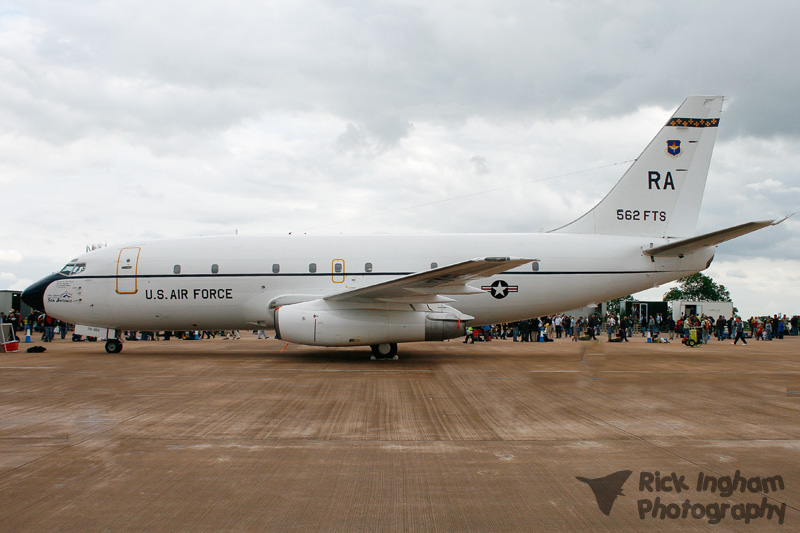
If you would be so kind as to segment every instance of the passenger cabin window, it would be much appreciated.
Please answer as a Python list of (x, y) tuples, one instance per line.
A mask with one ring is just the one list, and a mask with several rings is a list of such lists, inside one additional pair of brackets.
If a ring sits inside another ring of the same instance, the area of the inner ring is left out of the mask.
[(338, 262), (334, 264), (334, 272), (337, 273), (341, 273), (343, 265), (339, 262)]
[(436, 262), (432, 262), (430, 266), (431, 269), (435, 269), (438, 268), (438, 263)]
[(308, 269), (310, 273), (316, 273), (317, 271), (317, 264), (315, 263), (310, 263)]
[(532, 269), (534, 272), (538, 272), (540, 268), (539, 263), (537, 262), (533, 262), (532, 265)]
[(69, 276), (79, 274), (85, 270), (86, 264), (84, 263), (68, 263), (60, 272), (61, 274)]
[(280, 271), (280, 265), (278, 264), (273, 264), (272, 267), (272, 271), (274, 274), (278, 274)]
[(211, 273), (214, 274), (218, 274), (219, 272), (219, 265), (217, 264), (212, 264), (211, 269)]
[(177, 275), (181, 273), (181, 265), (174, 265), (173, 269), (173, 273)]
[(367, 263), (365, 263), (365, 272), (369, 273), (373, 271), (373, 264), (369, 262)]

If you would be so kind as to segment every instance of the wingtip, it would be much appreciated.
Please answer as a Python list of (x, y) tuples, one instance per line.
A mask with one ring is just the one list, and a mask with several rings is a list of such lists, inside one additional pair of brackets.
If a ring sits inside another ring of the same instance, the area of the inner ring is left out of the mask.
[(774, 226), (779, 224), (783, 222), (797, 213), (795, 212), (792, 213), (787, 215), (779, 219), (772, 221), (771, 225)]

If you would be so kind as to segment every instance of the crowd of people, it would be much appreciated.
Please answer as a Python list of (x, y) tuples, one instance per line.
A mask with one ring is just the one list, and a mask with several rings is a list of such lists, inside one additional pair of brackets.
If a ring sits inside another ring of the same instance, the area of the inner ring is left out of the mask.
[[(712, 336), (718, 340), (731, 339), (737, 344), (740, 339), (746, 345), (746, 338), (767, 341), (782, 339), (786, 335), (798, 336), (798, 324), (800, 317), (774, 314), (773, 316), (751, 317), (746, 321), (738, 317), (682, 316), (676, 321), (670, 316), (665, 317), (659, 313), (647, 316), (628, 316), (609, 313), (604, 316), (593, 314), (586, 317), (558, 314), (507, 323), (468, 328), (463, 342), (471, 343), (496, 339), (510, 339), (514, 342), (550, 342), (558, 339), (585, 340), (598, 340), (598, 336), (607, 335), (608, 341), (625, 342), (635, 335), (658, 337), (664, 334), (670, 340), (687, 337), (694, 332), (697, 342), (708, 343)], [(0, 312), (0, 323), (10, 323), (14, 332), (23, 332), (29, 327), (31, 334), (41, 334), (41, 342), (52, 342), (57, 335), (64, 340), (71, 330), (71, 326), (48, 315), (35, 311), (24, 318), (18, 310), (11, 309), (7, 312)], [(126, 340), (169, 340), (174, 337), (187, 340), (221, 338), (236, 340), (242, 338), (238, 330), (224, 331), (209, 331), (127, 331), (123, 333)], [(252, 331), (259, 339), (268, 338), (265, 330)], [(69, 337), (73, 340), (83, 340), (74, 334)]]
[[(123, 337), (127, 340), (132, 341), (147, 340), (153, 341), (161, 339), (168, 340), (175, 338), (185, 340), (191, 340), (214, 339), (218, 336), (226, 340), (239, 340), (241, 337), (239, 330), (198, 330), (194, 331), (125, 331)], [(258, 338), (268, 338), (264, 330), (253, 331), (253, 335), (258, 334)]]
[(777, 315), (751, 318), (745, 321), (735, 316), (727, 318), (721, 315), (716, 318), (708, 316), (683, 315), (677, 320), (670, 316), (665, 317), (661, 314), (642, 316), (629, 316), (609, 313), (604, 316), (593, 314), (585, 318), (559, 314), (520, 321), (480, 327), (468, 328), (463, 342), (488, 341), (495, 339), (510, 339), (514, 342), (549, 342), (557, 339), (586, 340), (598, 340), (599, 336), (607, 335), (608, 340), (614, 342), (626, 342), (635, 335), (654, 338), (664, 335), (669, 340), (688, 337), (694, 334), (698, 343), (708, 343), (712, 335), (719, 341), (731, 338), (735, 344), (741, 339), (744, 344), (748, 337), (763, 340), (783, 339), (784, 335), (798, 335), (798, 316)]
[(19, 310), (11, 309), (7, 312), (0, 312), (0, 323), (10, 323), (17, 338), (19, 338), (20, 333), (25, 332), (29, 327), (31, 333), (41, 333), (41, 342), (50, 342), (54, 340), (57, 330), (60, 335), (61, 339), (65, 339), (70, 327), (63, 322), (43, 313), (34, 311), (29, 316), (23, 316)]
[[(0, 323), (10, 323), (17, 340), (28, 332), (33, 336), (38, 336), (41, 342), (51, 342), (58, 336), (63, 340), (69, 336), (71, 341), (94, 340), (92, 337), (85, 339), (74, 333), (74, 327), (44, 313), (35, 311), (24, 317), (18, 310), (12, 309), (7, 312), (0, 312)], [(193, 340), (206, 338), (210, 339), (219, 336), (223, 338), (236, 340), (242, 338), (238, 330), (222, 331), (209, 331), (126, 331), (122, 333), (125, 340), (135, 341), (140, 340), (156, 340), (161, 339), (168, 340), (175, 338), (186, 340)], [(258, 338), (269, 338), (263, 329), (253, 333), (258, 334)]]

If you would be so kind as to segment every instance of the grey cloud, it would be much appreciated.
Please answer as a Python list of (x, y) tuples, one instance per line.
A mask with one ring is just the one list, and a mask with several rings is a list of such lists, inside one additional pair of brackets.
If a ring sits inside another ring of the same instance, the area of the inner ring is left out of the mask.
[(340, 152), (369, 156), (376, 155), (385, 150), (394, 147), (402, 139), (408, 136), (413, 129), (413, 124), (393, 117), (383, 116), (377, 116), (368, 118), (366, 125), (359, 125), (348, 123), (344, 132), (338, 136), (334, 144), (335, 149)]
[(473, 170), (476, 174), (481, 175), (485, 175), (489, 173), (490, 169), (487, 161), (484, 157), (476, 155), (470, 158), (470, 163), (472, 164)]
[(369, 151), (369, 145), (365, 132), (360, 128), (352, 123), (348, 123), (344, 132), (338, 136), (335, 143), (335, 147), (338, 151), (348, 153)]
[(27, 97), (19, 104), (19, 115), (63, 134), (98, 127), (169, 137), (179, 131), (222, 130), (246, 117), (255, 117), (276, 109), (325, 110), (364, 127), (388, 146), (407, 135), (409, 121), (460, 121), (473, 114), (523, 119), (571, 113), (599, 117), (626, 112), (644, 103), (673, 107), (688, 93), (707, 92), (731, 94), (731, 132), (798, 135), (797, 114), (800, 71), (790, 68), (797, 48), (792, 25), (800, 8), (788, 2), (771, 2), (759, 6), (719, 1), (701, 3), (682, 1), (648, 7), (609, 4), (504, 2), (488, 8), (444, 2), (397, 5), (354, 2), (334, 4), (318, 1), (277, 2), (261, 5), (246, 3), (167, 2), (143, 7), (137, 2), (25, 2), (18, 11), (38, 22), (28, 66)]
[[(330, 231), (535, 231), (565, 224), (599, 201), (616, 180), (603, 175), (578, 175), (409, 210), (400, 209), (487, 188), (487, 171), (499, 185), (564, 174), (636, 156), (636, 152), (619, 157), (620, 119), (648, 106), (664, 110), (664, 119), (688, 94), (707, 93), (728, 95), (698, 230), (711, 231), (746, 221), (781, 216), (797, 210), (800, 133), (800, 70), (795, 68), (800, 4), (779, 0), (758, 4), (725, 1), (616, 4), (571, 1), (470, 3), (457, 1), (388, 3), (310, 0), (255, 2), (170, 1), (28, 0), (8, 2), (0, 17), (0, 180), (12, 196), (38, 191), (49, 207), (41, 230), (18, 224), (4, 246), (29, 256), (32, 249), (67, 256), (86, 242), (231, 231), (280, 232), (353, 219), (357, 222), (330, 227)], [(721, 246), (717, 256), (797, 258), (796, 223), (791, 221)], [(10, 206), (8, 220), (23, 220), (27, 214), (17, 205)], [(583, 129), (605, 132), (592, 141)], [(641, 138), (640, 150), (655, 131)]]

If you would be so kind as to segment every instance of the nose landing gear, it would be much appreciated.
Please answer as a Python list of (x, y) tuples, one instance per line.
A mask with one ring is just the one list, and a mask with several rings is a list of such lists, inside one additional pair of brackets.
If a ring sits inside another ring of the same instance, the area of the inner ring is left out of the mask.
[(112, 354), (121, 353), (123, 345), (121, 340), (117, 339), (108, 339), (105, 344), (105, 349), (107, 353)]

